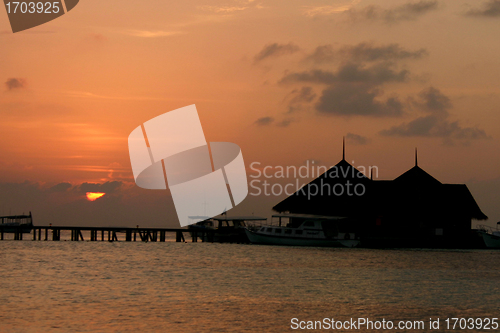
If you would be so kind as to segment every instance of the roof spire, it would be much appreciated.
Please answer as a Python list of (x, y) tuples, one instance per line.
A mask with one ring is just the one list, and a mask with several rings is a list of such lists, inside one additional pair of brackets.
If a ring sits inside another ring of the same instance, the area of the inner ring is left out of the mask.
[(418, 166), (418, 152), (416, 147), (415, 150), (415, 166)]
[(343, 138), (343, 151), (342, 160), (345, 160), (345, 135)]

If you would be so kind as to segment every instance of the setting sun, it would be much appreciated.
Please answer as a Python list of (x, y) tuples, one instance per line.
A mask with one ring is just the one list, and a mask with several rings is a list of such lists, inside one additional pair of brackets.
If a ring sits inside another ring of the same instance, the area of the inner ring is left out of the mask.
[(105, 195), (107, 193), (97, 192), (88, 192), (87, 191), (86, 196), (89, 201), (94, 201), (99, 198)]

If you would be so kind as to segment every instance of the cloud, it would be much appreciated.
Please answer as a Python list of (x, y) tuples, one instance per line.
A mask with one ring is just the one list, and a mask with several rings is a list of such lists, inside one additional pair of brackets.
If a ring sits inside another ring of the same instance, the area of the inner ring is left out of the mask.
[(394, 70), (394, 63), (387, 62), (377, 63), (367, 66), (362, 63), (349, 62), (340, 65), (335, 72), (326, 71), (319, 69), (296, 73), (287, 74), (280, 80), (280, 84), (303, 82), (327, 85), (315, 106), (316, 110), (322, 114), (346, 116), (394, 117), (402, 115), (404, 107), (397, 96), (390, 97), (384, 101), (379, 100), (382, 91), (379, 87), (385, 83), (399, 83), (407, 81), (409, 76), (409, 70)]
[(421, 49), (414, 51), (408, 51), (396, 43), (386, 45), (376, 46), (371, 43), (364, 42), (356, 45), (342, 47), (335, 51), (332, 45), (323, 45), (316, 48), (313, 53), (308, 56), (304, 59), (316, 63), (326, 63), (344, 59), (350, 61), (360, 62), (364, 61), (368, 62), (381, 61), (395, 61), (407, 59), (419, 59), (429, 54), (425, 49)]
[(276, 126), (281, 127), (287, 127), (295, 120), (292, 118), (287, 118), (283, 120), (276, 124)]
[(26, 86), (26, 80), (21, 78), (9, 78), (5, 83), (6, 86), (8, 91), (16, 90), (25, 88)]
[(407, 80), (410, 72), (406, 70), (397, 71), (392, 68), (392, 64), (386, 63), (378, 64), (368, 67), (362, 64), (352, 63), (346, 63), (348, 64), (341, 65), (336, 73), (317, 69), (304, 72), (294, 73), (288, 74), (281, 79), (279, 83), (304, 82), (324, 84), (347, 83), (360, 83), (381, 84), (387, 82), (403, 82)]
[(249, 9), (260, 9), (264, 8), (261, 3), (257, 3), (253, 0), (239, 0), (237, 5), (205, 5), (196, 7), (198, 10), (214, 12), (214, 13), (227, 15), (230, 14), (243, 11)]
[(448, 114), (447, 110), (452, 108), (451, 100), (437, 89), (433, 87), (428, 88), (423, 90), (418, 94), (419, 100), (412, 100), (413, 105), (417, 106), (419, 108), (424, 111), (432, 113)]
[(248, 6), (215, 6), (205, 5), (207, 6), (202, 6), (196, 7), (201, 10), (214, 12), (217, 13), (231, 13), (245, 10), (249, 8)]
[(347, 142), (351, 144), (358, 145), (365, 145), (369, 143), (371, 141), (368, 138), (360, 135), (351, 133), (347, 133), (346, 138)]
[(289, 108), (288, 113), (292, 113), (296, 111), (301, 110), (303, 106), (303, 104), (310, 103), (317, 97), (312, 88), (313, 87), (305, 86), (299, 89), (294, 89), (290, 94), (291, 97), (288, 104)]
[(489, 137), (484, 130), (474, 127), (463, 127), (459, 125), (458, 121), (450, 122), (446, 119), (433, 115), (421, 117), (409, 122), (381, 131), (381, 134), (387, 136), (414, 137), (434, 137), (454, 139), (464, 141), (468, 141), (478, 139), (485, 139)]
[(381, 21), (389, 24), (404, 21), (416, 20), (418, 18), (438, 8), (438, 0), (422, 0), (417, 2), (411, 2), (391, 8), (385, 9), (379, 6), (372, 5), (359, 9), (360, 10), (354, 9), (347, 11), (353, 21), (362, 20)]
[(166, 31), (158, 30), (154, 31), (142, 30), (126, 30), (125, 34), (130, 36), (144, 38), (151, 38), (166, 37), (183, 34), (186, 34), (186, 32), (178, 31)]
[(317, 46), (313, 53), (307, 56), (304, 60), (309, 61), (320, 64), (321, 63), (325, 63), (332, 62), (339, 59), (337, 52), (336, 52), (331, 44), (329, 44), (325, 45)]
[(393, 117), (402, 115), (403, 111), (403, 105), (397, 97), (391, 97), (384, 101), (379, 101), (375, 98), (380, 95), (380, 91), (369, 85), (362, 85), (351, 83), (343, 83), (345, 84), (336, 85), (329, 87), (324, 90), (315, 107), (317, 111), (323, 114), (346, 116), (362, 116), (385, 117)]
[(292, 54), (299, 51), (300, 49), (298, 46), (290, 42), (291, 43), (285, 44), (281, 44), (275, 43), (266, 45), (259, 53), (255, 55), (254, 59), (254, 63), (257, 63), (267, 58), (272, 57), (277, 57), (285, 55)]
[(73, 185), (69, 183), (65, 182), (64, 182), (53, 186), (48, 189), (49, 192), (65, 192), (69, 190)]
[(464, 144), (468, 144), (471, 140), (484, 139), (489, 138), (485, 131), (476, 127), (464, 127), (460, 125), (458, 121), (449, 121), (450, 113), (447, 111), (452, 108), (451, 100), (435, 88), (431, 87), (419, 92), (417, 100), (412, 101), (413, 104), (418, 106), (421, 112), (429, 113), (431, 115), (421, 116), (409, 122), (394, 126), (389, 129), (381, 131), (380, 134), (386, 136), (409, 137), (432, 137), (443, 138), (447, 144), (452, 144), (454, 139), (460, 141)]
[(134, 185), (124, 183), (119, 187), (112, 184), (92, 184), (94, 188), (87, 188), (99, 192), (113, 193), (93, 202), (87, 200), (85, 193), (88, 185), (63, 183), (52, 185), (43, 184), (26, 181), (22, 183), (0, 183), (0, 200), (2, 204), (0, 208), (0, 215), (19, 214), (32, 212), (34, 225), (60, 225), (67, 226), (134, 227), (138, 224), (142, 227), (155, 227), (172, 228), (179, 227), (173, 202), (167, 191), (154, 191), (142, 189)]
[[(313, 69), (307, 71), (286, 73), (279, 82), (281, 84), (287, 84), (306, 83), (326, 86), (314, 107), (321, 114), (344, 116), (395, 117), (403, 115), (406, 104), (401, 102), (398, 96), (393, 95), (381, 100), (383, 94), (382, 85), (389, 83), (403, 83), (410, 80), (410, 72), (406, 69), (399, 69), (398, 64), (406, 60), (418, 59), (427, 55), (427, 51), (423, 49), (415, 50), (407, 50), (398, 44), (376, 45), (372, 43), (365, 42), (354, 45), (349, 45), (334, 49), (332, 45), (324, 45), (317, 47), (313, 53), (305, 58), (316, 63), (327, 62), (336, 59), (340, 60), (340, 64), (335, 70)], [(303, 87), (302, 90), (293, 90), (291, 94), (293, 96), (289, 103), (289, 113), (302, 108), (303, 104), (310, 103), (316, 98), (311, 87)], [(416, 106), (423, 103), (435, 104), (446, 102), (434, 91), (430, 90), (426, 100), (422, 97), (414, 101)]]
[(500, 0), (491, 0), (489, 1), (483, 4), (483, 5), (481, 9), (472, 9), (467, 12), (466, 15), (470, 16), (483, 17), (500, 17)]
[(293, 90), (290, 94), (294, 97), (290, 101), (294, 103), (303, 102), (311, 102), (316, 96), (311, 87), (307, 86), (301, 87), (303, 88)]
[(359, 61), (376, 61), (380, 60), (385, 61), (390, 61), (408, 59), (419, 59), (429, 54), (425, 49), (421, 49), (414, 51), (410, 51), (406, 50), (397, 43), (379, 46), (376, 46), (371, 43), (364, 42), (353, 46), (345, 46), (338, 51), (343, 57)]
[(305, 15), (309, 17), (313, 17), (323, 15), (327, 15), (345, 12), (353, 8), (353, 6), (354, 6), (360, 2), (360, 0), (354, 0), (350, 2), (352, 3), (346, 4), (333, 6), (331, 5), (311, 7), (307, 7), (307, 8), (304, 12)]
[(273, 117), (265, 116), (267, 117), (262, 117), (256, 120), (254, 123), (255, 124), (259, 126), (264, 126), (269, 125), (274, 122), (275, 119)]
[(83, 183), (76, 188), (76, 190), (84, 193), (89, 192), (96, 192), (113, 193), (118, 189), (124, 184), (120, 181), (113, 181), (109, 182), (106, 182), (101, 184), (99, 183)]

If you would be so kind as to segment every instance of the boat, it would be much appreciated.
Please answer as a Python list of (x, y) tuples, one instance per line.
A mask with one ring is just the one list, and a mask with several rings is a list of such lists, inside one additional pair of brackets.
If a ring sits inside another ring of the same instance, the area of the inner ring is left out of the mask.
[(335, 247), (347, 247), (351, 248), (359, 245), (359, 239), (353, 231), (349, 224), (349, 219), (344, 217), (314, 215), (304, 214), (280, 214), (271, 216), (274, 219), (278, 219), (277, 225), (262, 226), (258, 229), (246, 228), (245, 232), (251, 243), (258, 244), (277, 245), (300, 246)]
[(16, 233), (20, 232), (25, 233), (30, 233), (33, 227), (32, 219), (32, 215), (30, 211), (29, 215), (18, 215), (0, 216), (0, 228), (2, 232), (7, 233)]
[(497, 226), (496, 228), (490, 227), (492, 226), (482, 225), (478, 226), (477, 231), (482, 237), (485, 244), (487, 248), (500, 248), (500, 227), (499, 229), (500, 222), (497, 222)]
[(267, 218), (256, 216), (223, 216), (221, 217), (214, 217), (188, 226), (191, 236), (195, 233), (202, 241), (207, 242), (232, 243), (248, 243), (250, 242), (245, 232), (245, 228), (258, 228), (262, 222), (267, 221)]

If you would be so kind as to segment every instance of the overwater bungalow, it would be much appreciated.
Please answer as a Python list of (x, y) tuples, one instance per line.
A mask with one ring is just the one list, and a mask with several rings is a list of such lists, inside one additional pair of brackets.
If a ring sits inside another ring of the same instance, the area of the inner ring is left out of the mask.
[(477, 235), (471, 228), (472, 219), (484, 220), (488, 217), (483, 213), (465, 184), (444, 184), (419, 167), (416, 152), (414, 167), (393, 180), (374, 180), (367, 177), (346, 161), (344, 148), (343, 158), (339, 163), (272, 208), (279, 213), (314, 214), (348, 217), (352, 222), (356, 232), (361, 240), (361, 247), (423, 247), (468, 248), (480, 246)]

